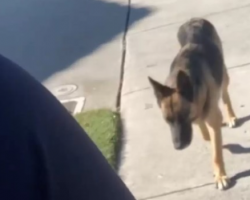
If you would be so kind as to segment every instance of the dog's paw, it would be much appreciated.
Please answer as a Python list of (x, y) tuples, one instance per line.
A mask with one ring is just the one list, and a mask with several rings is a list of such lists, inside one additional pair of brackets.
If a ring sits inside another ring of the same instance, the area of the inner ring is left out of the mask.
[(237, 121), (236, 117), (231, 117), (228, 121), (227, 126), (228, 124), (228, 127), (232, 128), (236, 127), (236, 121)]
[(216, 177), (215, 178), (216, 188), (220, 190), (224, 190), (228, 188), (229, 187), (230, 179), (226, 176), (218, 176)]

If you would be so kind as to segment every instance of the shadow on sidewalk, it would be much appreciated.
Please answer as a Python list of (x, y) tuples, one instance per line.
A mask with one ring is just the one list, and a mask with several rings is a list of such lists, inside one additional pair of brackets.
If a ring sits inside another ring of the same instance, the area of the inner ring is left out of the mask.
[(231, 178), (231, 180), (235, 182), (236, 185), (237, 180), (244, 178), (250, 177), (250, 169), (239, 173), (238, 173)]
[(250, 147), (246, 148), (238, 144), (226, 144), (228, 145), (224, 145), (223, 148), (228, 150), (229, 151), (233, 154), (245, 154), (250, 153), (250, 148), (248, 148)]
[[(223, 148), (228, 150), (229, 151), (233, 154), (248, 154), (250, 153), (250, 149), (248, 146), (247, 148), (242, 146), (239, 144), (226, 144), (228, 145), (224, 145)], [(230, 188), (234, 187), (237, 183), (238, 180), (244, 178), (250, 177), (250, 169), (242, 172), (240, 172), (238, 173), (232, 177), (231, 176), (231, 181)]]
[[(242, 125), (250, 120), (250, 115), (247, 115), (247, 116), (239, 118), (237, 120), (236, 128), (242, 126)], [(225, 123), (223, 123), (223, 127), (226, 127), (228, 125)]]
[[(110, 3), (99, 0), (31, 0), (24, 0), (20, 1), (14, 0), (1, 0), (0, 15), (0, 53), (22, 66), (40, 81), (45, 80), (53, 74), (67, 68), (76, 61), (92, 53), (102, 45), (110, 41), (116, 36), (124, 31), (126, 18), (128, 7), (117, 3)], [(146, 16), (150, 14), (150, 10), (145, 8), (132, 8), (133, 18), (130, 22), (130, 25)]]
[(240, 172), (236, 174), (232, 177), (231, 177), (230, 181), (231, 179), (230, 185), (228, 189), (230, 189), (234, 187), (237, 183), (239, 180), (240, 179), (241, 179), (245, 178), (250, 177), (250, 169), (242, 172)]
[(238, 119), (237, 122), (237, 126), (241, 126), (242, 125), (248, 121), (250, 120), (250, 115), (243, 117)]

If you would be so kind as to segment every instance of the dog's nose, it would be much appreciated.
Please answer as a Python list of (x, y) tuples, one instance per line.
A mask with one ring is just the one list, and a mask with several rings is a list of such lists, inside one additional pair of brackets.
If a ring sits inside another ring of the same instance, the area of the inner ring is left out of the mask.
[(179, 142), (178, 143), (174, 143), (174, 148), (177, 150), (182, 150), (186, 148), (184, 147), (186, 147), (188, 146)]
[(178, 142), (177, 144), (175, 141), (174, 146), (174, 148), (177, 150), (181, 150), (183, 145), (182, 144)]

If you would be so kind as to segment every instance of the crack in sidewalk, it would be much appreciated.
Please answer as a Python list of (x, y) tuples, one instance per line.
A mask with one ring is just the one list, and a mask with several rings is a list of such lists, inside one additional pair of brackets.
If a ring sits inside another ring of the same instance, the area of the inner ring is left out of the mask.
[[(182, 20), (178, 21), (176, 21), (168, 23), (153, 27), (143, 30), (140, 30), (135, 32), (129, 33), (129, 36), (131, 36), (146, 32), (156, 30), (162, 28), (166, 28), (166, 27), (182, 23), (184, 21)], [(247, 4), (242, 6), (236, 7), (235, 7), (219, 11), (210, 13), (205, 15), (200, 16), (204, 18), (213, 16), (228, 12), (238, 10), (244, 8), (246, 8), (250, 6), (250, 4)]]
[(172, 191), (165, 193), (157, 195), (147, 197), (138, 199), (139, 200), (149, 200), (158, 198), (171, 195), (184, 192), (198, 189), (213, 185), (215, 184), (213, 183), (207, 183), (202, 185), (201, 185), (188, 188), (186, 188), (178, 190)]
[(229, 70), (237, 68), (246, 67), (249, 65), (250, 65), (250, 62), (246, 63), (245, 63), (237, 65), (230, 67), (226, 68)]
[[(145, 90), (149, 90), (150, 89), (149, 85), (148, 87), (145, 87), (138, 89), (126, 92), (127, 93), (122, 94), (121, 92), (121, 95), (120, 93), (121, 97), (127, 96), (131, 94), (137, 93)], [(245, 63), (229, 67), (226, 69), (230, 70), (238, 68), (248, 67), (250, 64), (250, 62), (246, 63)]]
[(126, 62), (127, 46), (127, 37), (129, 26), (130, 21), (131, 5), (131, 0), (128, 0), (127, 12), (125, 21), (125, 25), (124, 32), (122, 40), (122, 49), (121, 64), (120, 81), (120, 82), (118, 90), (116, 105), (117, 110), (120, 110), (121, 102), (122, 92), (123, 84), (124, 74), (124, 70)]
[(130, 91), (123, 94), (122, 95), (123, 97), (128, 95), (142, 91), (150, 89), (150, 87), (146, 87), (142, 88)]

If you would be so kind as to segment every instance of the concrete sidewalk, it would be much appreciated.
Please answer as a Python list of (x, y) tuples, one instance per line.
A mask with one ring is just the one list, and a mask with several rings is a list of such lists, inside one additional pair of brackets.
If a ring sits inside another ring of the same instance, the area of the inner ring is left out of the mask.
[[(18, 63), (42, 83), (61, 100), (66, 100), (70, 98), (86, 97), (86, 102), (85, 109), (90, 109), (103, 107), (116, 108), (116, 103), (117, 95), (120, 83), (120, 78), (123, 49), (123, 39), (128, 11), (128, 0), (42, 0), (1, 0), (0, 13), (0, 53)], [(130, 24), (131, 25), (150, 14), (150, 10), (142, 7), (138, 8), (132, 6), (131, 10), (135, 14)]]
[[(127, 185), (138, 199), (143, 200), (149, 199), (166, 200), (191, 200), (200, 199), (204, 200), (217, 199), (223, 200), (250, 199), (250, 121), (250, 96), (248, 82), (250, 74), (250, 25), (250, 1), (220, 0), (203, 1), (195, 0), (184, 1), (174, 0), (132, 0), (132, 6), (147, 7), (155, 10), (153, 14), (139, 22), (129, 30), (127, 37), (127, 53), (122, 94), (122, 114), (124, 123), (125, 141), (123, 153), (124, 157), (121, 166), (120, 173)], [(213, 180), (210, 145), (202, 140), (200, 133), (195, 129), (195, 135), (191, 146), (183, 151), (174, 151), (168, 126), (163, 120), (147, 78), (148, 74), (162, 83), (165, 79), (171, 63), (179, 48), (176, 36), (179, 25), (191, 17), (204, 17), (214, 23), (223, 41), (226, 62), (231, 78), (230, 91), (232, 102), (238, 118), (240, 118), (240, 127), (233, 129), (223, 128), (224, 143), (226, 147), (224, 151), (227, 174), (234, 179), (235, 183), (231, 189), (222, 192), (215, 189)], [(131, 14), (131, 21), (134, 15), (133, 10)]]

